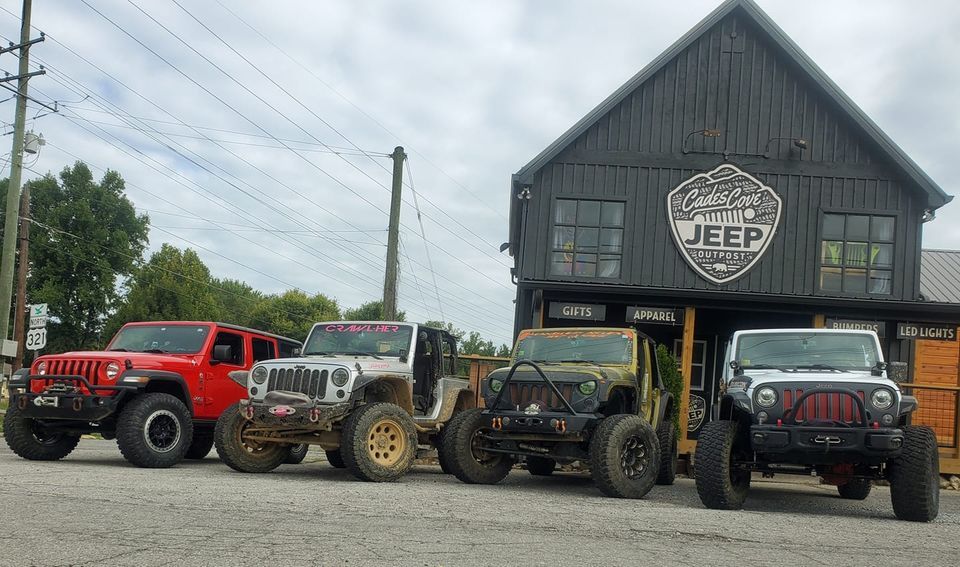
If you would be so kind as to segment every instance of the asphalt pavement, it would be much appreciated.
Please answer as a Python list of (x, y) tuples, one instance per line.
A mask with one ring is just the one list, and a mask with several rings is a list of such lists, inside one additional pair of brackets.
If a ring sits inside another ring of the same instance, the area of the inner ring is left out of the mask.
[(114, 442), (84, 439), (74, 453), (61, 462), (41, 463), (20, 460), (0, 442), (0, 565), (243, 566), (266, 565), (651, 565), (655, 564), (712, 565), (796, 564), (807, 565), (956, 565), (960, 543), (960, 492), (942, 491), (940, 518), (928, 525), (896, 521), (886, 488), (876, 488), (865, 502), (839, 500), (835, 488), (789, 477), (755, 482), (744, 511), (725, 512), (703, 509), (691, 480), (679, 479), (673, 487), (657, 487), (642, 501), (604, 498), (584, 475), (566, 474), (537, 479), (518, 469), (497, 486), (467, 486), (433, 466), (420, 466), (398, 483), (386, 484), (363, 483), (323, 462), (321, 451), (313, 449), (303, 465), (284, 465), (271, 474), (251, 475), (234, 472), (212, 456), (165, 470), (138, 469), (123, 461)]

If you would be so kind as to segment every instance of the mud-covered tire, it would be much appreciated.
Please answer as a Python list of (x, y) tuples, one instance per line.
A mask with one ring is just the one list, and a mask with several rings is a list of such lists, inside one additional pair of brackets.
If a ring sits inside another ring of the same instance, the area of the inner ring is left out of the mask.
[(339, 450), (330, 450), (325, 452), (327, 462), (333, 467), (338, 469), (342, 469), (346, 468), (343, 458)]
[(556, 460), (544, 457), (527, 457), (526, 462), (527, 469), (530, 474), (534, 476), (551, 476), (556, 467)]
[(750, 471), (735, 471), (732, 466), (732, 461), (737, 434), (737, 422), (722, 420), (707, 423), (700, 432), (695, 453), (696, 473), (695, 479), (698, 494), (702, 503), (710, 509), (733, 510), (741, 509), (750, 488)]
[(193, 439), (185, 455), (185, 459), (198, 460), (202, 460), (208, 455), (214, 444), (214, 433), (212, 429), (200, 429), (194, 428)]
[(45, 433), (34, 419), (23, 417), (19, 408), (12, 404), (7, 410), (3, 420), (3, 432), (6, 443), (13, 452), (24, 459), (38, 461), (54, 461), (64, 458), (74, 450), (79, 442), (80, 436), (60, 433), (56, 434)]
[(489, 453), (479, 450), (477, 435), (490, 427), (487, 418), (483, 417), (483, 408), (472, 408), (461, 412), (450, 421), (447, 426), (448, 430), (444, 438), (445, 449), (451, 457), (448, 464), (453, 474), (464, 483), (473, 484), (495, 484), (506, 478), (516, 461), (510, 455)]
[(214, 442), (218, 455), (223, 462), (236, 471), (250, 473), (263, 473), (271, 471), (278, 467), (285, 461), (289, 454), (289, 447), (279, 443), (252, 443), (244, 442), (242, 438), (243, 430), (251, 423), (239, 412), (239, 403), (231, 406), (224, 411), (218, 420), (214, 432)]
[(342, 431), (340, 452), (347, 470), (358, 479), (373, 482), (388, 482), (397, 480), (408, 472), (414, 463), (418, 441), (415, 424), (411, 416), (397, 405), (390, 403), (373, 403), (358, 407), (346, 420)]
[(657, 435), (660, 447), (661, 457), (656, 484), (661, 485), (671, 485), (675, 482), (677, 466), (677, 433), (676, 428), (672, 420), (664, 420), (657, 429)]
[(594, 431), (589, 448), (591, 473), (594, 481), (601, 492), (610, 497), (639, 499), (645, 496), (655, 484), (659, 470), (660, 456), (660, 448), (656, 433), (650, 424), (638, 415), (626, 414), (619, 414), (604, 418)]
[(299, 464), (303, 462), (309, 450), (309, 444), (297, 444), (289, 447), (288, 452), (283, 464)]
[(145, 468), (168, 468), (182, 461), (193, 440), (193, 424), (189, 411), (182, 401), (172, 395), (163, 393), (145, 393), (137, 396), (123, 408), (117, 420), (117, 443), (122, 454), (127, 461), (137, 466)]
[(931, 428), (923, 426), (909, 425), (904, 427), (904, 444), (901, 454), (890, 462), (890, 493), (895, 516), (901, 520), (923, 522), (929, 522), (936, 518), (939, 512), (939, 453), (936, 436)]
[(853, 479), (848, 482), (837, 486), (838, 492), (841, 498), (851, 500), (863, 500), (867, 498), (871, 492), (872, 488), (872, 482), (868, 479)]

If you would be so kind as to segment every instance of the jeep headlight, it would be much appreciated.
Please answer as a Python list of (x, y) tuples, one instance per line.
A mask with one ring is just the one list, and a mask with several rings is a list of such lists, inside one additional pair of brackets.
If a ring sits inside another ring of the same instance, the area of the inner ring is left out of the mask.
[(778, 397), (777, 393), (773, 388), (767, 387), (762, 387), (757, 391), (755, 396), (757, 404), (765, 408), (772, 407), (777, 401)]
[(118, 363), (114, 362), (110, 362), (105, 368), (105, 374), (107, 378), (111, 380), (116, 378), (120, 371), (120, 367)]
[(331, 379), (334, 385), (338, 387), (342, 387), (346, 384), (349, 379), (349, 372), (343, 368), (339, 368), (334, 370), (331, 376)]
[(887, 409), (893, 404), (894, 398), (893, 393), (887, 389), (876, 389), (871, 395), (871, 402), (874, 407), (881, 410)]
[(581, 394), (586, 395), (590, 395), (594, 393), (597, 389), (597, 381), (592, 381), (583, 382), (579, 384), (579, 390)]
[(268, 372), (266, 368), (262, 366), (256, 366), (251, 373), (251, 377), (255, 384), (261, 384), (265, 382), (268, 376)]
[(503, 386), (503, 381), (499, 379), (494, 378), (489, 380), (488, 385), (491, 392), (495, 393), (499, 393)]
[(46, 361), (41, 361), (37, 366), (37, 374), (40, 375), (45, 375), (47, 370), (47, 365)]

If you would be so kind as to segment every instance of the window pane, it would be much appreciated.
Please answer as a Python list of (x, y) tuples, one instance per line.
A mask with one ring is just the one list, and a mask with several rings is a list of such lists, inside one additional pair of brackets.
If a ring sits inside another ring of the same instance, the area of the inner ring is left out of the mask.
[(599, 233), (599, 229), (595, 228), (577, 228), (576, 233), (576, 238), (575, 242), (576, 246), (576, 250), (581, 251), (596, 253), (598, 244)]
[(572, 227), (561, 227), (559, 226), (554, 228), (554, 237), (553, 248), (560, 250), (573, 250), (574, 234), (575, 229)]
[(866, 289), (866, 269), (849, 269), (849, 268), (844, 271), (843, 282), (843, 291), (853, 293), (865, 293)]
[(892, 292), (892, 272), (885, 270), (871, 270), (870, 277), (870, 293), (889, 294)]
[(848, 215), (846, 219), (846, 240), (867, 240), (869, 232), (869, 223), (870, 217), (861, 215)]
[(844, 237), (844, 215), (832, 214), (824, 214), (823, 221), (823, 238), (826, 239), (842, 240)]
[(581, 226), (599, 226), (600, 222), (600, 201), (580, 201), (577, 217), (577, 224)]
[(623, 229), (602, 229), (600, 232), (600, 253), (614, 253), (618, 254), (622, 252)]
[(822, 244), (822, 254), (821, 261), (822, 265), (841, 265), (842, 259), (843, 243), (838, 241), (824, 241)]
[(624, 222), (624, 203), (620, 202), (604, 202), (602, 205), (602, 210), (601, 223), (603, 226), (622, 227)]
[(867, 243), (863, 242), (847, 242), (845, 245), (845, 250), (844, 263), (848, 266), (865, 267), (867, 264)]
[(616, 278), (620, 276), (620, 272), (621, 260), (620, 256), (607, 256), (601, 255), (598, 266), (598, 276), (603, 277)]
[(873, 244), (871, 247), (871, 257), (870, 261), (872, 266), (884, 268), (888, 268), (892, 267), (893, 253), (893, 244)]
[(842, 273), (840, 268), (822, 267), (820, 271), (820, 289), (826, 291), (842, 291)]
[(871, 240), (880, 241), (892, 241), (894, 238), (894, 217), (872, 217), (871, 222)]
[(556, 206), (555, 223), (558, 224), (575, 224), (576, 220), (577, 201), (573, 200), (557, 200)]
[(575, 260), (574, 271), (574, 275), (581, 276), (596, 277), (597, 259), (596, 254), (577, 254)]
[(552, 253), (551, 272), (552, 275), (571, 275), (572, 269), (572, 254), (560, 253)]

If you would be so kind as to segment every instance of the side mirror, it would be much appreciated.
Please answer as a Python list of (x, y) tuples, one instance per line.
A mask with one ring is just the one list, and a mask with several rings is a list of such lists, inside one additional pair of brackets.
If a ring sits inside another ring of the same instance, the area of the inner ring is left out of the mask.
[(909, 381), (908, 372), (908, 365), (906, 362), (898, 361), (888, 362), (886, 370), (889, 379), (890, 379), (896, 383), (905, 383)]
[(221, 363), (222, 362), (233, 362), (232, 349), (231, 345), (214, 345), (213, 354), (211, 362)]
[(728, 364), (733, 371), (734, 376), (739, 376), (743, 374), (743, 370), (738, 361), (733, 360)]

